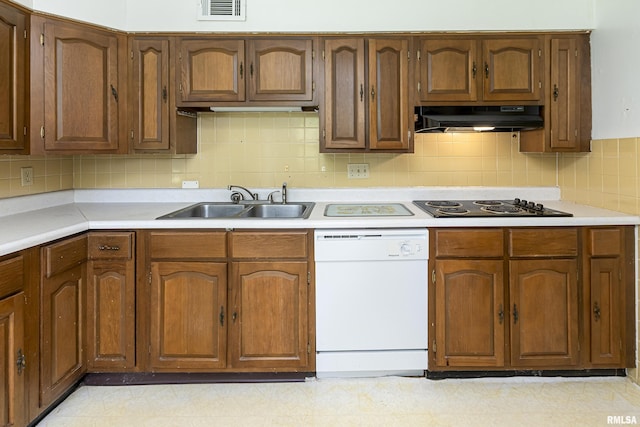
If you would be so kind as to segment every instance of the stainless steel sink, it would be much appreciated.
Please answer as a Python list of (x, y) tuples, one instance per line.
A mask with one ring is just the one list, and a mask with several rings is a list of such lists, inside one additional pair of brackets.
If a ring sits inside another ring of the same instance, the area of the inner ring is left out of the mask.
[(252, 206), (249, 210), (241, 212), (238, 216), (242, 217), (265, 218), (299, 218), (304, 217), (305, 219), (312, 210), (305, 204), (293, 203), (291, 204), (261, 204)]
[(309, 202), (280, 204), (262, 203), (256, 203), (236, 204), (224, 202), (205, 202), (192, 205), (159, 217), (156, 219), (204, 219), (227, 218), (261, 218), (265, 219), (276, 218), (300, 218), (305, 219), (309, 217), (315, 203)]

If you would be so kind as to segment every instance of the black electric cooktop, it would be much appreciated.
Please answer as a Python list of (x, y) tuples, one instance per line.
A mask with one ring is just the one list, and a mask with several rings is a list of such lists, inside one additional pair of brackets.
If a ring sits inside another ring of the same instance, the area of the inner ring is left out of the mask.
[(541, 204), (517, 198), (512, 200), (417, 200), (412, 202), (417, 206), (429, 214), (437, 218), (458, 217), (497, 217), (501, 218), (508, 217), (569, 217), (574, 216), (570, 213), (556, 210), (545, 207)]

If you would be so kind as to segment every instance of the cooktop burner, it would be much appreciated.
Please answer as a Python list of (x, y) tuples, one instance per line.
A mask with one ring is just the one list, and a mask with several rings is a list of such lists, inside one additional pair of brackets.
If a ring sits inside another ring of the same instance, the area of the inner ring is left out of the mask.
[(536, 203), (522, 199), (517, 198), (512, 200), (417, 200), (412, 202), (417, 206), (423, 210), (436, 218), (455, 217), (538, 217), (568, 217), (573, 215), (569, 213), (547, 208), (540, 203)]

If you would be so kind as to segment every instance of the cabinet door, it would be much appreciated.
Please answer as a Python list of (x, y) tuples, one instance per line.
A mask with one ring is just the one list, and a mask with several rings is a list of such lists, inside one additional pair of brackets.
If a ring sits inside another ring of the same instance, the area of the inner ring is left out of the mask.
[(113, 260), (90, 260), (88, 267), (87, 305), (87, 365), (89, 371), (122, 370), (132, 369), (135, 365), (135, 285), (134, 264), (132, 260)]
[(169, 97), (169, 39), (147, 39), (141, 38), (132, 40), (131, 107), (133, 120), (132, 133), (133, 150), (168, 150), (170, 146), (169, 122), (170, 118)]
[(506, 39), (492, 39), (483, 41), (483, 71), (484, 76), (483, 97), (484, 101), (538, 101), (542, 100), (541, 77), (541, 42), (539, 38), (527, 38), (517, 39), (510, 38)]
[(83, 287), (84, 263), (62, 272), (43, 279), (41, 286), (42, 295), (41, 300), (41, 370), (41, 407), (46, 407), (52, 403), (80, 379), (84, 373), (83, 352), (83, 297), (84, 291)]
[(26, 425), (25, 386), (25, 372), (26, 367), (23, 363), (25, 355), (24, 346), (24, 309), (25, 301), (24, 294), (21, 292), (13, 296), (0, 300), (0, 374), (0, 426), (21, 426)]
[(0, 154), (27, 154), (27, 147), (25, 133), (25, 83), (27, 78), (25, 66), (27, 58), (26, 54), (25, 21), (25, 15), (8, 5), (0, 4), (0, 91), (3, 95), (0, 101)]
[(313, 97), (313, 67), (312, 63), (313, 43), (311, 39), (250, 39), (247, 59), (249, 76), (249, 100), (256, 101), (311, 101)]
[(323, 140), (323, 148), (345, 148), (362, 149), (366, 148), (365, 119), (366, 104), (365, 71), (365, 50), (364, 39), (329, 39), (324, 41), (324, 84), (325, 88), (324, 103), (324, 117)]
[(404, 39), (370, 39), (368, 57), (368, 85), (366, 92), (369, 97), (369, 146), (371, 150), (409, 150), (410, 136), (408, 106), (408, 41)]
[(181, 70), (179, 81), (180, 98), (182, 102), (193, 102), (208, 103), (218, 101), (245, 101), (245, 45), (244, 40), (194, 39), (178, 39), (178, 47), (180, 64), (177, 68)]
[(552, 150), (572, 151), (578, 148), (578, 144), (580, 116), (580, 95), (578, 68), (577, 64), (579, 59), (576, 39), (572, 38), (551, 39), (551, 95), (549, 121), (548, 125), (550, 129), (550, 146)]
[(60, 22), (49, 21), (45, 23), (44, 94), (45, 117), (44, 148), (48, 151), (90, 152), (107, 150), (114, 151), (118, 150), (118, 103), (127, 101), (124, 96), (120, 99), (118, 80), (118, 39), (116, 35)]
[(230, 363), (234, 368), (278, 368), (284, 370), (298, 370), (308, 366), (308, 346), (310, 345), (308, 327), (308, 294), (307, 271), (307, 261), (291, 262), (232, 262), (232, 279), (230, 305), (229, 345)]
[(477, 77), (481, 72), (481, 65), (478, 59), (478, 41), (471, 39), (444, 40), (436, 39), (427, 39), (421, 41), (419, 67), (419, 94), (421, 102), (448, 101), (478, 101)]
[(540, 259), (536, 260), (510, 260), (511, 336), (511, 366), (533, 366), (540, 367), (575, 366), (578, 362), (578, 307), (577, 284), (577, 261), (573, 259)]
[(226, 312), (227, 282), (227, 263), (193, 262), (151, 262), (152, 280), (151, 289), (150, 364), (151, 370), (205, 370), (215, 368), (224, 368), (226, 364), (226, 325), (228, 317)]
[(431, 348), (429, 352), (435, 352), (436, 367), (502, 367), (504, 363), (504, 323), (505, 315), (503, 275), (503, 262), (499, 260), (436, 260), (435, 303), (435, 348)]
[(621, 275), (618, 258), (592, 258), (590, 263), (591, 310), (590, 322), (591, 336), (591, 362), (595, 365), (609, 365), (614, 366), (619, 365), (622, 361), (621, 355), (622, 343), (621, 325), (620, 323), (622, 308), (620, 304), (620, 279)]

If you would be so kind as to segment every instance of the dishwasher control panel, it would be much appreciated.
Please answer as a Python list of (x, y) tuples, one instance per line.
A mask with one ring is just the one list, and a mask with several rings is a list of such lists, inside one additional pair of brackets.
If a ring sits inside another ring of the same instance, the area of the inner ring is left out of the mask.
[(324, 261), (337, 261), (366, 260), (375, 261), (421, 259), (428, 259), (428, 231), (424, 229), (352, 229), (348, 230), (315, 230), (315, 260), (319, 262)]

